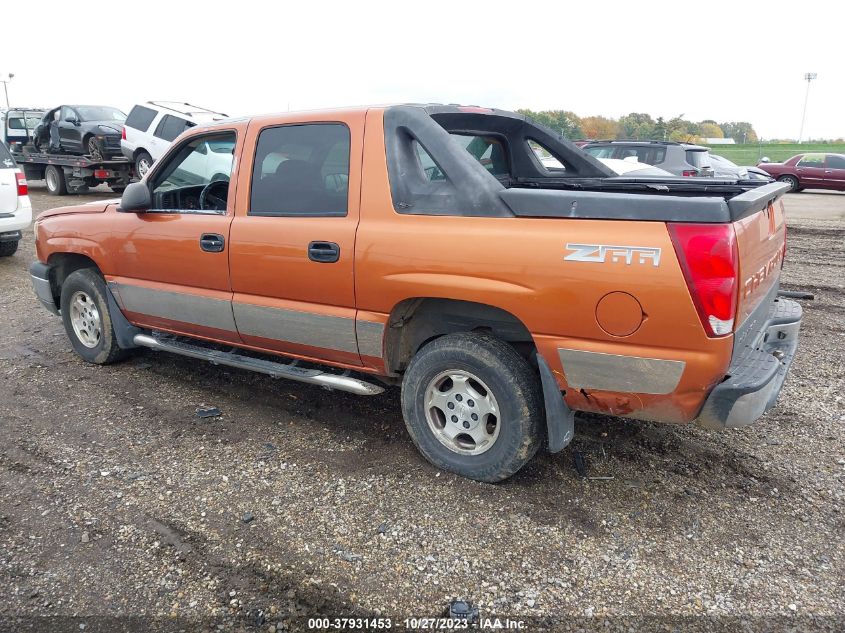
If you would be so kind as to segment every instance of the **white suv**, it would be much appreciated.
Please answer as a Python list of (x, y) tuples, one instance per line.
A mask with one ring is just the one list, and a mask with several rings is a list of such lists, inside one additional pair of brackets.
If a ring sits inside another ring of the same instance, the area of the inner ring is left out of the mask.
[(17, 250), (19, 241), (22, 237), (21, 231), (30, 225), (32, 218), (32, 208), (28, 193), (27, 182), (23, 173), (17, 166), (14, 159), (4, 143), (0, 141), (0, 257), (7, 257), (13, 255)]
[(121, 148), (123, 155), (135, 164), (137, 176), (143, 178), (153, 163), (165, 153), (172, 143), (183, 131), (200, 123), (225, 119), (227, 115), (189, 104), (163, 101), (149, 101), (134, 106), (126, 119), (122, 133)]

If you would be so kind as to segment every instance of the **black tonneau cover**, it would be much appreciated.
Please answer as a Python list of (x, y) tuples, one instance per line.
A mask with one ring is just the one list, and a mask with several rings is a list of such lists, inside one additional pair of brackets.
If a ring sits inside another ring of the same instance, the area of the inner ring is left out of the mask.
[(673, 222), (730, 223), (764, 209), (772, 202), (789, 190), (789, 184), (774, 182), (745, 191), (726, 200), (725, 195), (703, 194), (699, 196), (624, 192), (601, 190), (514, 188), (501, 190), (499, 195), (516, 217), (549, 217), (590, 219), (635, 220)]

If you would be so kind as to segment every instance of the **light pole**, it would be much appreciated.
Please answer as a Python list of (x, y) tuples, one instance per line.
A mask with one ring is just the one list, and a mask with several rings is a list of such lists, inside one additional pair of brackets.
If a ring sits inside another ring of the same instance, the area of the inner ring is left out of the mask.
[(4, 85), (4, 89), (7, 109), (11, 108), (10, 107), (8, 92), (7, 84), (11, 81), (14, 76), (14, 73), (8, 73), (7, 79), (0, 80)]
[(805, 99), (799, 136), (798, 143), (801, 144), (803, 140), (803, 134), (808, 100), (810, 85), (811, 81), (817, 78), (817, 73), (805, 73), (804, 78), (807, 83), (807, 87), (805, 95)]

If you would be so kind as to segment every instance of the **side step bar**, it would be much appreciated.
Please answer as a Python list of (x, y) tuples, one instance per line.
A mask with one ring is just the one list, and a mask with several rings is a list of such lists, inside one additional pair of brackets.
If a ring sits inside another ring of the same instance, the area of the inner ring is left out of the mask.
[(217, 364), (263, 373), (275, 377), (288, 379), (361, 395), (374, 395), (384, 392), (383, 387), (344, 375), (326, 373), (318, 369), (311, 369), (299, 367), (295, 364), (287, 364), (266, 360), (253, 358), (235, 353), (208, 349), (173, 339), (163, 340), (147, 334), (136, 334), (133, 340), (136, 345), (159, 351), (165, 351)]

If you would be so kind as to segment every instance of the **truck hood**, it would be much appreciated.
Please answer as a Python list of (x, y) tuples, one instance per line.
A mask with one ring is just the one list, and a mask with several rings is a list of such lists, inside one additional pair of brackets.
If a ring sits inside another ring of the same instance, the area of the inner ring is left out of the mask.
[(55, 208), (47, 210), (39, 214), (38, 220), (42, 220), (46, 218), (60, 215), (64, 215), (80, 213), (103, 213), (111, 205), (119, 203), (119, 199), (111, 200), (100, 200), (80, 205)]

